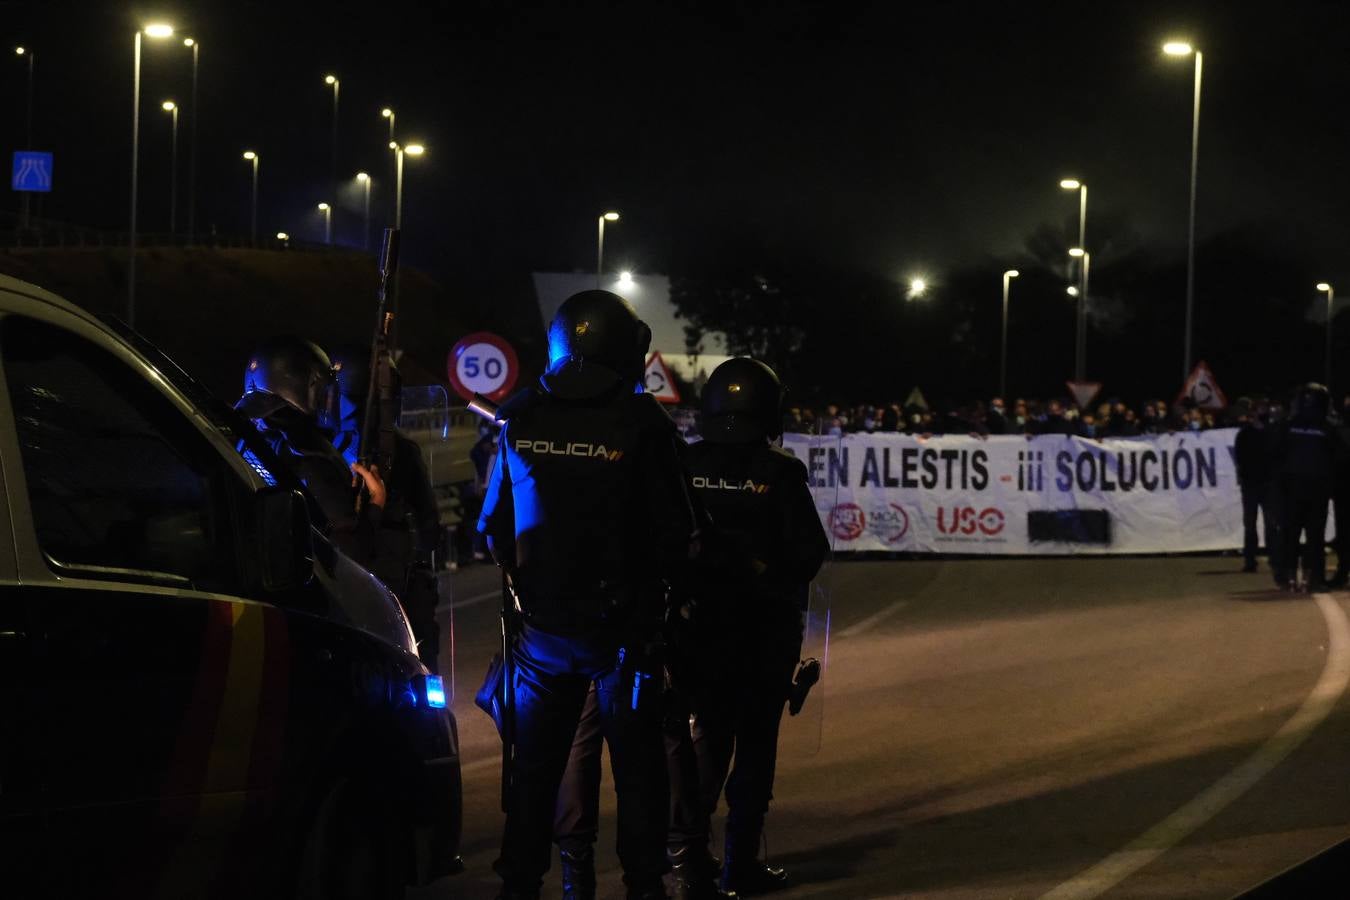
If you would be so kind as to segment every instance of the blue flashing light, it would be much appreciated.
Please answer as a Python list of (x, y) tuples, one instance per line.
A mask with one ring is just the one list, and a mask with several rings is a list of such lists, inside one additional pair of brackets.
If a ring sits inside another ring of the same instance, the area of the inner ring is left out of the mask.
[(278, 483), (277, 479), (267, 468), (252, 450), (245, 449), (242, 454), (245, 461), (254, 471), (260, 475), (268, 486), (275, 487)]
[(446, 698), (442, 678), (437, 675), (427, 675), (425, 688), (427, 701), (427, 705), (431, 708), (442, 709), (446, 707)]

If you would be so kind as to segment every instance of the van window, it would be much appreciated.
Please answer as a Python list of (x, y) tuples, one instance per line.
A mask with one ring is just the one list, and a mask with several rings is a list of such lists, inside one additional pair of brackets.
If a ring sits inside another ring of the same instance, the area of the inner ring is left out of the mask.
[(53, 569), (85, 576), (175, 584), (213, 591), (236, 592), (238, 580), (225, 490), (231, 476), (218, 453), (153, 384), (109, 353), (69, 331), (25, 317), (7, 316), (0, 325), (0, 345), (38, 543)]

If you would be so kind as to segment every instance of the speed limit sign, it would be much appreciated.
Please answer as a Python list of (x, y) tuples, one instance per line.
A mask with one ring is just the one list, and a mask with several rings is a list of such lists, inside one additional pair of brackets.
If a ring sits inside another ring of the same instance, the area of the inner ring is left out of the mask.
[(503, 338), (488, 332), (476, 332), (463, 337), (452, 349), (447, 360), (447, 373), (450, 384), (467, 403), (476, 394), (480, 394), (495, 402), (504, 398), (515, 385), (519, 372), (517, 356), (513, 348)]

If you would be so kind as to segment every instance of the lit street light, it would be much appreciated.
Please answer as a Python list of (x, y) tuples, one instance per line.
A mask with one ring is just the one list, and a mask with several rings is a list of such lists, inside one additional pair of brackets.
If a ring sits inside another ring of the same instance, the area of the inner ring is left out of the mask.
[(319, 211), (323, 212), (325, 219), (325, 243), (331, 245), (332, 243), (332, 231), (331, 227), (332, 221), (332, 207), (326, 202), (320, 202), (317, 207)]
[(1163, 53), (1173, 57), (1186, 57), (1194, 54), (1194, 73), (1189, 210), (1186, 299), (1184, 341), (1184, 356), (1183, 379), (1189, 377), (1191, 368), (1194, 295), (1194, 263), (1199, 129), (1203, 60), (1202, 53), (1194, 49), (1190, 43), (1179, 41), (1169, 41), (1163, 45)]
[(187, 238), (189, 244), (193, 243), (195, 236), (195, 221), (198, 145), (197, 140), (199, 115), (198, 78), (200, 42), (191, 36), (183, 39), (183, 45), (192, 51), (192, 83), (191, 106), (190, 143), (189, 200)]
[(616, 222), (620, 220), (620, 214), (615, 211), (608, 211), (601, 214), (598, 218), (596, 285), (598, 290), (601, 285), (603, 265), (604, 239), (606, 222)]
[(281, 231), (276, 233), (276, 239), (284, 243), (285, 242), (289, 241), (290, 237), (289, 234), (283, 231)]
[(1085, 379), (1086, 364), (1087, 311), (1089, 302), (1090, 254), (1081, 247), (1069, 248), (1069, 255), (1080, 260), (1081, 272), (1080, 285), (1079, 289), (1069, 288), (1069, 295), (1078, 298), (1075, 337), (1075, 381), (1081, 382)]
[(324, 82), (332, 87), (332, 127), (330, 173), (330, 191), (333, 196), (337, 197), (338, 185), (337, 173), (338, 169), (339, 117), (339, 104), (340, 80), (335, 74), (329, 74), (324, 77)]
[(906, 299), (916, 299), (924, 296), (928, 287), (927, 282), (921, 277), (911, 278), (909, 284)]
[(258, 182), (260, 158), (256, 152), (249, 150), (244, 152), (242, 158), (252, 163), (252, 178), (250, 228), (250, 241), (253, 246), (257, 246), (257, 219), (258, 197)]
[(1321, 282), (1316, 285), (1317, 291), (1326, 293), (1327, 301), (1326, 311), (1325, 384), (1330, 390), (1332, 379), (1332, 332), (1334, 293), (1334, 289), (1332, 285), (1326, 282)]
[(1018, 277), (1020, 273), (1016, 270), (1008, 270), (1003, 273), (1002, 280), (1002, 319), (1000, 365), (999, 394), (1006, 401), (1007, 346), (1009, 295), (1011, 279)]
[[(21, 61), (26, 61), (27, 75), (25, 149), (33, 150), (33, 122), (34, 102), (35, 54), (30, 48), (23, 46), (17, 46), (14, 51)], [(21, 226), (26, 229), (30, 223), (30, 193), (26, 191), (22, 193), (21, 208)]]
[(370, 224), (370, 203), (372, 179), (366, 172), (358, 172), (355, 179), (362, 184), (364, 191), (363, 209), (364, 213), (363, 224), (363, 249), (369, 250)]
[(402, 228), (403, 188), (403, 162), (405, 154), (416, 157), (423, 155), (426, 147), (417, 143), (403, 145), (390, 141), (390, 148), (395, 152), (395, 215), (394, 228)]
[(631, 271), (621, 271), (617, 286), (620, 290), (629, 290), (636, 286)]
[(170, 173), (169, 232), (172, 235), (176, 234), (177, 172), (178, 122), (179, 107), (173, 100), (166, 100), (161, 104), (161, 108), (171, 115), (171, 150)]
[(134, 327), (135, 309), (137, 222), (140, 105), (140, 80), (142, 35), (154, 39), (163, 39), (173, 36), (173, 27), (163, 23), (152, 23), (135, 32), (133, 43), (133, 100), (129, 227), (128, 289), (127, 306), (127, 324)]
[[(388, 141), (391, 148), (396, 147), (396, 133), (395, 128), (396, 114), (395, 110), (390, 107), (384, 107), (381, 111), (381, 116), (388, 120)], [(391, 155), (390, 167), (387, 171), (391, 180), (391, 185), (396, 179), (396, 159)], [(392, 207), (393, 201), (391, 197), (391, 203), (390, 214), (394, 212)]]

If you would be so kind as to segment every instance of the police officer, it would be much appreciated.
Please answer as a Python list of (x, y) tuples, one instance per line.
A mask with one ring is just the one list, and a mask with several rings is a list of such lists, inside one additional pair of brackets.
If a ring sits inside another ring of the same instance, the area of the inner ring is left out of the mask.
[(727, 360), (714, 371), (703, 391), (702, 441), (690, 447), (685, 457), (694, 488), (714, 524), (703, 544), (692, 622), (703, 670), (693, 675), (693, 743), (697, 753), (702, 822), (672, 821), (671, 852), (678, 859), (683, 841), (690, 865), (708, 861), (707, 825), (725, 785), (727, 815), (720, 887), (746, 896), (782, 887), (787, 874), (757, 858), (762, 830), (772, 792), (780, 721), (799, 659), (808, 587), (830, 550), (808, 487), (806, 468), (796, 457), (770, 444), (781, 428), (782, 387), (771, 368), (750, 358)]
[(512, 652), (514, 753), (506, 796), (506, 819), (501, 854), (494, 866), (503, 879), (503, 897), (537, 897), (547, 867), (559, 786), (588, 690), (594, 683), (602, 730), (609, 745), (618, 800), (618, 850), (629, 898), (663, 897), (665, 822), (652, 811), (665, 809), (668, 797), (661, 729), (659, 635), (665, 600), (664, 579), (688, 561), (696, 530), (673, 424), (651, 395), (636, 393), (651, 332), (622, 298), (605, 291), (587, 291), (570, 297), (559, 309), (549, 329), (549, 366), (537, 389), (516, 395), (499, 410), (505, 421), (479, 524), (497, 561), (506, 569), (519, 605), (521, 627)]
[[(369, 569), (401, 600), (418, 645), (419, 656), (431, 671), (436, 672), (440, 633), (435, 617), (437, 597), (433, 557), (440, 540), (439, 510), (419, 446), (402, 432), (395, 432), (393, 458), (381, 473), (387, 493), (383, 516), (374, 534), (375, 550)], [(356, 465), (365, 418), (367, 395), (370, 383), (370, 347), (362, 345), (343, 345), (332, 354), (341, 418), (332, 442), (349, 464)], [(401, 381), (391, 361), (395, 383), (394, 396), (398, 398)]]
[(1303, 586), (1310, 591), (1325, 590), (1325, 529), (1332, 483), (1337, 441), (1328, 419), (1330, 400), (1328, 388), (1316, 383), (1309, 383), (1296, 390), (1288, 419), (1277, 428), (1274, 437), (1274, 457), (1281, 509), (1281, 552), (1273, 576), (1280, 589), (1294, 588), (1299, 556), (1300, 535), (1307, 535), (1303, 552)]
[[(376, 552), (376, 535), (383, 518), (387, 490), (377, 469), (345, 461), (331, 441), (339, 419), (336, 380), (330, 358), (315, 343), (290, 334), (264, 340), (249, 358), (244, 376), (244, 393), (235, 408), (252, 420), (284, 466), (307, 488), (315, 520), (326, 524), (328, 535), (342, 551), (365, 567), (370, 564)], [(358, 513), (356, 478), (365, 484), (366, 498)]]
[[(1268, 407), (1263, 403), (1253, 410), (1250, 404), (1235, 438), (1234, 449), (1234, 460), (1238, 478), (1243, 512), (1243, 572), (1252, 573), (1257, 571), (1258, 546), (1263, 542), (1272, 570), (1277, 569), (1278, 521), (1272, 502), (1272, 486), (1271, 435), (1267, 429)], [(1256, 523), (1260, 511), (1264, 527), (1264, 540), (1259, 542)]]

